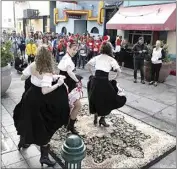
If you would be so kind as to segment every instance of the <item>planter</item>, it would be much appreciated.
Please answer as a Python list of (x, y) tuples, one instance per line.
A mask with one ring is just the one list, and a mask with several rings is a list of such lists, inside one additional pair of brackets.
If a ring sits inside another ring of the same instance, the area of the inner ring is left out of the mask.
[(11, 67), (9, 64), (8, 66), (2, 67), (1, 70), (1, 96), (3, 96), (10, 86), (12, 78), (11, 75)]
[[(163, 83), (169, 75), (171, 70), (172, 62), (163, 62), (162, 65), (159, 76), (159, 82)], [(151, 62), (147, 61), (146, 60), (144, 65), (145, 73), (145, 77), (146, 81), (150, 82), (149, 81), (151, 80)]]

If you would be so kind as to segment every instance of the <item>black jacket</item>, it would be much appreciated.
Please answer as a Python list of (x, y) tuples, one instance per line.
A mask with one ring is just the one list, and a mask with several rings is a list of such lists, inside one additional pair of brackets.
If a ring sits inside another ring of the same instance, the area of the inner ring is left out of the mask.
[[(136, 59), (140, 59), (144, 60), (146, 56), (148, 53), (148, 49), (146, 45), (144, 44), (140, 45), (139, 43), (136, 43), (133, 47), (132, 49), (134, 54), (134, 58)], [(140, 51), (144, 51), (142, 50), (146, 50), (145, 54), (144, 52), (140, 53), (138, 52)]]

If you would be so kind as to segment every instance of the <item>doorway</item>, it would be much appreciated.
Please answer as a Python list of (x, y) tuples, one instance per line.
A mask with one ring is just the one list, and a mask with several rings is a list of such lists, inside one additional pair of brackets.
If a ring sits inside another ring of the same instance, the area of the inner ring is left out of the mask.
[(78, 34), (77, 33), (81, 34), (86, 33), (87, 29), (87, 21), (85, 20), (74, 20), (74, 34)]

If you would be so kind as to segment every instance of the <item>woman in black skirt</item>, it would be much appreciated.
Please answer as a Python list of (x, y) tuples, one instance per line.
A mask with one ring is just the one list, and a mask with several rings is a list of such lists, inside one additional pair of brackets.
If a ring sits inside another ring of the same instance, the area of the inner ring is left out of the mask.
[(74, 134), (78, 134), (78, 131), (75, 129), (74, 124), (75, 124), (77, 115), (81, 107), (81, 104), (80, 99), (82, 96), (81, 84), (80, 82), (82, 78), (78, 76), (76, 76), (74, 72), (75, 66), (72, 60), (72, 57), (74, 57), (78, 50), (78, 43), (71, 39), (68, 43), (67, 50), (67, 52), (60, 62), (58, 66), (60, 76), (61, 75), (67, 76), (66, 77), (66, 79), (64, 81), (65, 83), (68, 87), (69, 99), (69, 103), (71, 108), (70, 119), (68, 123), (67, 129), (73, 133)]
[[(87, 85), (89, 104), (89, 109), (91, 114), (95, 114), (94, 119), (94, 125), (96, 125), (98, 116), (101, 116), (99, 123), (100, 127), (102, 125), (106, 127), (110, 127), (109, 126), (105, 121), (105, 116), (109, 114), (114, 109), (120, 108), (121, 107), (125, 105), (126, 101), (126, 97), (123, 95), (118, 95), (119, 91), (119, 88), (117, 87), (117, 83), (115, 80), (109, 81), (108, 77), (109, 73), (113, 67), (113, 71), (117, 71), (116, 77), (113, 79), (116, 79), (118, 75), (121, 71), (119, 66), (115, 59), (111, 57), (109, 57), (113, 55), (112, 53), (112, 49), (109, 43), (107, 42), (103, 42), (102, 46), (100, 51), (101, 55), (99, 55), (90, 60), (87, 64), (89, 70), (92, 75), (91, 77), (90, 75), (89, 81)], [(91, 67), (95, 67), (96, 71), (94, 77), (92, 72)]]
[[(14, 112), (13, 117), (14, 121), (14, 125), (17, 131), (17, 134), (20, 135), (18, 132), (19, 131), (22, 118), (21, 119), (22, 115), (22, 111), (21, 110), (23, 98), (25, 94), (31, 86), (32, 85), (31, 82), (30, 77), (26, 79), (25, 82), (25, 90), (23, 94), (22, 93), (22, 97), (20, 101), (15, 107), (14, 111), (12, 112)], [(31, 145), (29, 144), (25, 144), (25, 142), (24, 137), (20, 136), (20, 141), (18, 145), (19, 150), (21, 148), (27, 148)]]
[[(55, 132), (62, 126), (67, 124), (69, 117), (70, 110), (69, 106), (68, 99), (67, 89), (64, 83), (64, 76), (54, 75), (53, 76), (54, 68), (53, 58), (50, 51), (48, 51), (47, 46), (40, 46), (35, 62), (29, 65), (23, 72), (21, 79), (24, 80), (28, 79), (31, 75), (31, 85), (24, 94), (21, 101), (21, 106), (16, 105), (22, 108), (15, 108), (14, 112), (14, 116), (19, 113), (20, 119), (18, 122), (14, 117), (14, 121), (17, 127), (17, 133), (24, 139), (19, 141), (19, 149), (25, 145), (23, 144), (35, 144), (40, 146), (41, 154), (40, 162), (42, 166), (46, 164), (51, 167), (55, 165), (55, 162), (50, 161), (48, 154), (49, 147), (48, 143)], [(56, 81), (53, 85), (51, 84)]]

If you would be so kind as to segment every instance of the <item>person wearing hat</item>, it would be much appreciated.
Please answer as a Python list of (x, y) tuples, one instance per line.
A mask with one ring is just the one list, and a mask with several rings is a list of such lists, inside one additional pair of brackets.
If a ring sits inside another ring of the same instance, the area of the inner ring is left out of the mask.
[(34, 62), (34, 59), (37, 51), (37, 47), (35, 43), (34, 44), (34, 40), (31, 38), (29, 42), (26, 47), (26, 52), (28, 56), (28, 63), (30, 63)]
[(144, 43), (144, 37), (139, 37), (139, 38), (138, 42), (134, 45), (132, 49), (134, 54), (134, 83), (137, 83), (137, 72), (138, 68), (140, 69), (141, 81), (142, 84), (145, 84), (144, 77), (144, 61), (145, 57), (148, 52), (148, 48), (147, 47)]

